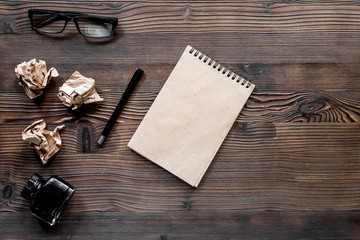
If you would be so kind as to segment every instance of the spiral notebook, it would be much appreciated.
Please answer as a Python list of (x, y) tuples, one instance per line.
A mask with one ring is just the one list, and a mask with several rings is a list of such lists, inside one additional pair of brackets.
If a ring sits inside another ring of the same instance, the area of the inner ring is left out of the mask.
[(181, 57), (151, 106), (129, 142), (128, 146), (139, 154), (155, 163), (196, 188), (199, 183), (250, 95), (255, 86), (251, 83), (228, 69), (216, 61), (190, 46), (187, 46)]

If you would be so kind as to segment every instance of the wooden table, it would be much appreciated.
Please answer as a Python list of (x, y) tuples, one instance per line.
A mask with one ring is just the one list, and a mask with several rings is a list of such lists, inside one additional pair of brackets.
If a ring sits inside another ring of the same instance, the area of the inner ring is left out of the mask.
[[(356, 1), (328, 1), (321, 3), (312, 0), (238, 1), (103, 1), (99, 0), (83, 1), (28, 1), (11, 0), (0, 3), (0, 238), (5, 239), (222, 239), (360, 239), (360, 63), (360, 3)], [(198, 48), (256, 84), (256, 88), (226, 138), (199, 186), (195, 189), (129, 149), (127, 143), (160, 90), (187, 44)], [(66, 30), (67, 34), (56, 37), (46, 36), (31, 30), (26, 11), (31, 8), (77, 11), (119, 18), (118, 35), (111, 41), (103, 42), (87, 40), (79, 34), (71, 22)], [(35, 172), (47, 178), (52, 175), (59, 175), (77, 188), (77, 192), (55, 228), (50, 229), (39, 223), (29, 212), (29, 203), (19, 195), (28, 178)], [(63, 147), (44, 167), (35, 152), (21, 139), (21, 131), (38, 119), (45, 119), (50, 130), (61, 124), (67, 125), (62, 131)], [(45, 60), (49, 68), (54, 66), (61, 75), (53, 79), (42, 96), (35, 100), (29, 99), (17, 81), (14, 70), (17, 64), (34, 58)], [(56, 95), (59, 87), (76, 71), (96, 80), (96, 89), (105, 100), (101, 103), (87, 105), (75, 112), (63, 105)], [(146, 72), (102, 148), (97, 147), (96, 142), (132, 74), (139, 66)]]

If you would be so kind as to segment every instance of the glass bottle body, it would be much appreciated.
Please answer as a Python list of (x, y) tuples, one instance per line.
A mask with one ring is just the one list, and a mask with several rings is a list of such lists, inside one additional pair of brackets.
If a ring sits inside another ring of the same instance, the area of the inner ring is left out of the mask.
[(31, 205), (30, 212), (35, 216), (44, 222), (52, 226), (53, 226), (60, 215), (67, 205), (74, 194), (76, 190), (68, 183), (62, 179), (56, 176), (52, 176), (45, 182), (43, 178), (37, 174), (34, 174), (29, 180), (23, 190), (21, 194), (22, 196), (30, 201)]

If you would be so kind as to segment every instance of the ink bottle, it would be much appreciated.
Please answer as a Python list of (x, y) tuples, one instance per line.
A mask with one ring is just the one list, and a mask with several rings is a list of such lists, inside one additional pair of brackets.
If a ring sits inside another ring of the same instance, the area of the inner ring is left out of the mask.
[(55, 176), (52, 176), (46, 181), (39, 175), (35, 173), (28, 181), (21, 193), (21, 196), (30, 201), (31, 205), (30, 212), (35, 216), (44, 222), (52, 226), (53, 226), (60, 215), (67, 205), (74, 194), (76, 190), (68, 183), (59, 177)]

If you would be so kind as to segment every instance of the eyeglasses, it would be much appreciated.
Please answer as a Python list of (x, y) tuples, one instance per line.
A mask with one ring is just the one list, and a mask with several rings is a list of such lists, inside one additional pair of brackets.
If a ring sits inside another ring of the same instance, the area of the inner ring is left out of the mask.
[(40, 32), (52, 34), (57, 34), (63, 32), (66, 26), (69, 21), (73, 21), (75, 23), (76, 27), (80, 34), (86, 37), (91, 38), (107, 38), (115, 36), (115, 29), (118, 23), (118, 18), (94, 16), (82, 13), (76, 12), (54, 11), (48, 10), (31, 9), (27, 12), (31, 21), (31, 25), (32, 29)]

